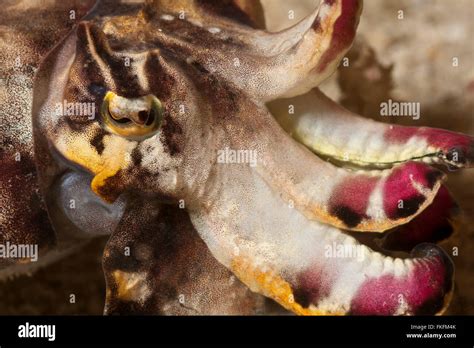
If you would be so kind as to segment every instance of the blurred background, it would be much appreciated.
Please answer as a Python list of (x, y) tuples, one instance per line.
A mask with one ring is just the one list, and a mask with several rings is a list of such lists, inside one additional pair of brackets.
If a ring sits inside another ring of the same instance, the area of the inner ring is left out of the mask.
[[(410, 118), (390, 118), (391, 122), (408, 125), (438, 127), (474, 135), (474, 20), (474, 0), (366, 0), (356, 42), (348, 56), (351, 62), (349, 67), (343, 67), (321, 86), (323, 90), (350, 110), (382, 122), (387, 120), (379, 116), (380, 102), (390, 99), (421, 102), (421, 117), (417, 121)], [(102, 238), (93, 241), (76, 253), (31, 275), (24, 275), (0, 284), (0, 314), (102, 314), (105, 295), (105, 287), (101, 265), (102, 252), (106, 239)], [(456, 234), (442, 245), (450, 255), (454, 246), (458, 248), (460, 255), (451, 257), (455, 263), (456, 279), (454, 298), (446, 314), (474, 315), (474, 218), (474, 170), (450, 173), (447, 185), (459, 204), (463, 212)], [(317, 6), (318, 0), (262, 0), (268, 30), (277, 31), (295, 24)], [(71, 293), (75, 295), (75, 304), (69, 301)], [(458, 62), (457, 66), (452, 66), (454, 61)]]

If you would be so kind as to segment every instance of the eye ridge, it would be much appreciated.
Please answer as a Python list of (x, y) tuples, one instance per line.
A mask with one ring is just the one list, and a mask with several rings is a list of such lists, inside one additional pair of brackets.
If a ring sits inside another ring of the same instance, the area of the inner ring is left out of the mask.
[[(137, 138), (146, 138), (155, 134), (161, 126), (161, 122), (163, 118), (163, 111), (161, 103), (157, 97), (153, 95), (149, 95), (134, 99), (125, 98), (118, 95), (113, 92), (109, 91), (104, 97), (101, 108), (101, 112), (103, 123), (107, 129), (111, 132), (124, 137), (136, 139)], [(117, 115), (113, 110), (115, 110), (121, 114)], [(111, 106), (113, 103), (113, 109)]]
[(116, 122), (120, 124), (127, 124), (133, 122), (130, 119), (126, 118), (121, 118), (119, 119), (114, 117), (110, 112), (111, 111), (108, 111), (111, 118), (112, 119)]

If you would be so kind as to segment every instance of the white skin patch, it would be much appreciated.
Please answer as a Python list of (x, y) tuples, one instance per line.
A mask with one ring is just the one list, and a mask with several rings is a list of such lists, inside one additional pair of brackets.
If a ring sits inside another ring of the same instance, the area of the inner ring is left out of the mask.
[(209, 32), (213, 34), (216, 34), (221, 32), (221, 29), (220, 28), (212, 27), (208, 29)]
[(160, 17), (160, 18), (166, 21), (172, 21), (176, 18), (174, 16), (167, 14), (165, 14)]

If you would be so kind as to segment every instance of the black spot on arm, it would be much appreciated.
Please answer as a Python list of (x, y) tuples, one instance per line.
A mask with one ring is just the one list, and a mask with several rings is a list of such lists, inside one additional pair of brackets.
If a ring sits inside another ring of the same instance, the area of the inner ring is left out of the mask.
[(434, 186), (438, 180), (439, 179), (443, 176), (443, 173), (439, 171), (429, 171), (426, 177), (428, 184), (427, 186), (431, 189), (433, 189)]
[(416, 196), (403, 200), (403, 207), (397, 209), (395, 214), (394, 215), (396, 216), (390, 216), (391, 219), (405, 218), (415, 214), (426, 199), (423, 195), (416, 195)]
[(335, 206), (330, 211), (332, 215), (334, 215), (344, 223), (347, 227), (352, 228), (358, 226), (361, 221), (363, 217), (363, 216), (354, 211), (348, 207), (346, 206)]
[(312, 301), (311, 300), (312, 296), (310, 291), (308, 289), (302, 288), (298, 288), (294, 289), (294, 299), (296, 303), (300, 304), (303, 308), (307, 308), (311, 305)]

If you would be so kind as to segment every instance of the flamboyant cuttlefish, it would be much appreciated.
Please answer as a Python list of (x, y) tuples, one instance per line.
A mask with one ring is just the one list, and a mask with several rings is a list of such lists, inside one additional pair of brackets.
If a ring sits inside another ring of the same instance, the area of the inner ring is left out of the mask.
[[(350, 113), (324, 95), (317, 86), (334, 72), (354, 40), (363, 0), (323, 0), (316, 11), (291, 28), (274, 34), (262, 29), (262, 12), (257, 0), (153, 0), (146, 3), (92, 0), (59, 2), (7, 1), (1, 25), (3, 77), (2, 92), (2, 227), (0, 238), (2, 243), (39, 245), (39, 265), (55, 260), (93, 236), (111, 234), (102, 259), (107, 286), (105, 313), (207, 314), (216, 313), (248, 314), (264, 312), (263, 295), (296, 314), (442, 314), (452, 294), (453, 266), (448, 254), (431, 242), (440, 240), (439, 229), (447, 223), (455, 203), (442, 183), (446, 175), (428, 164), (443, 163), (455, 168), (471, 167), (474, 157), (473, 137), (438, 129), (393, 126), (368, 120)], [(37, 267), (22, 260), (3, 259), (0, 275), (7, 276)], [(364, 236), (388, 231), (383, 245), (363, 245)], [(412, 252), (390, 255), (389, 249)]]

